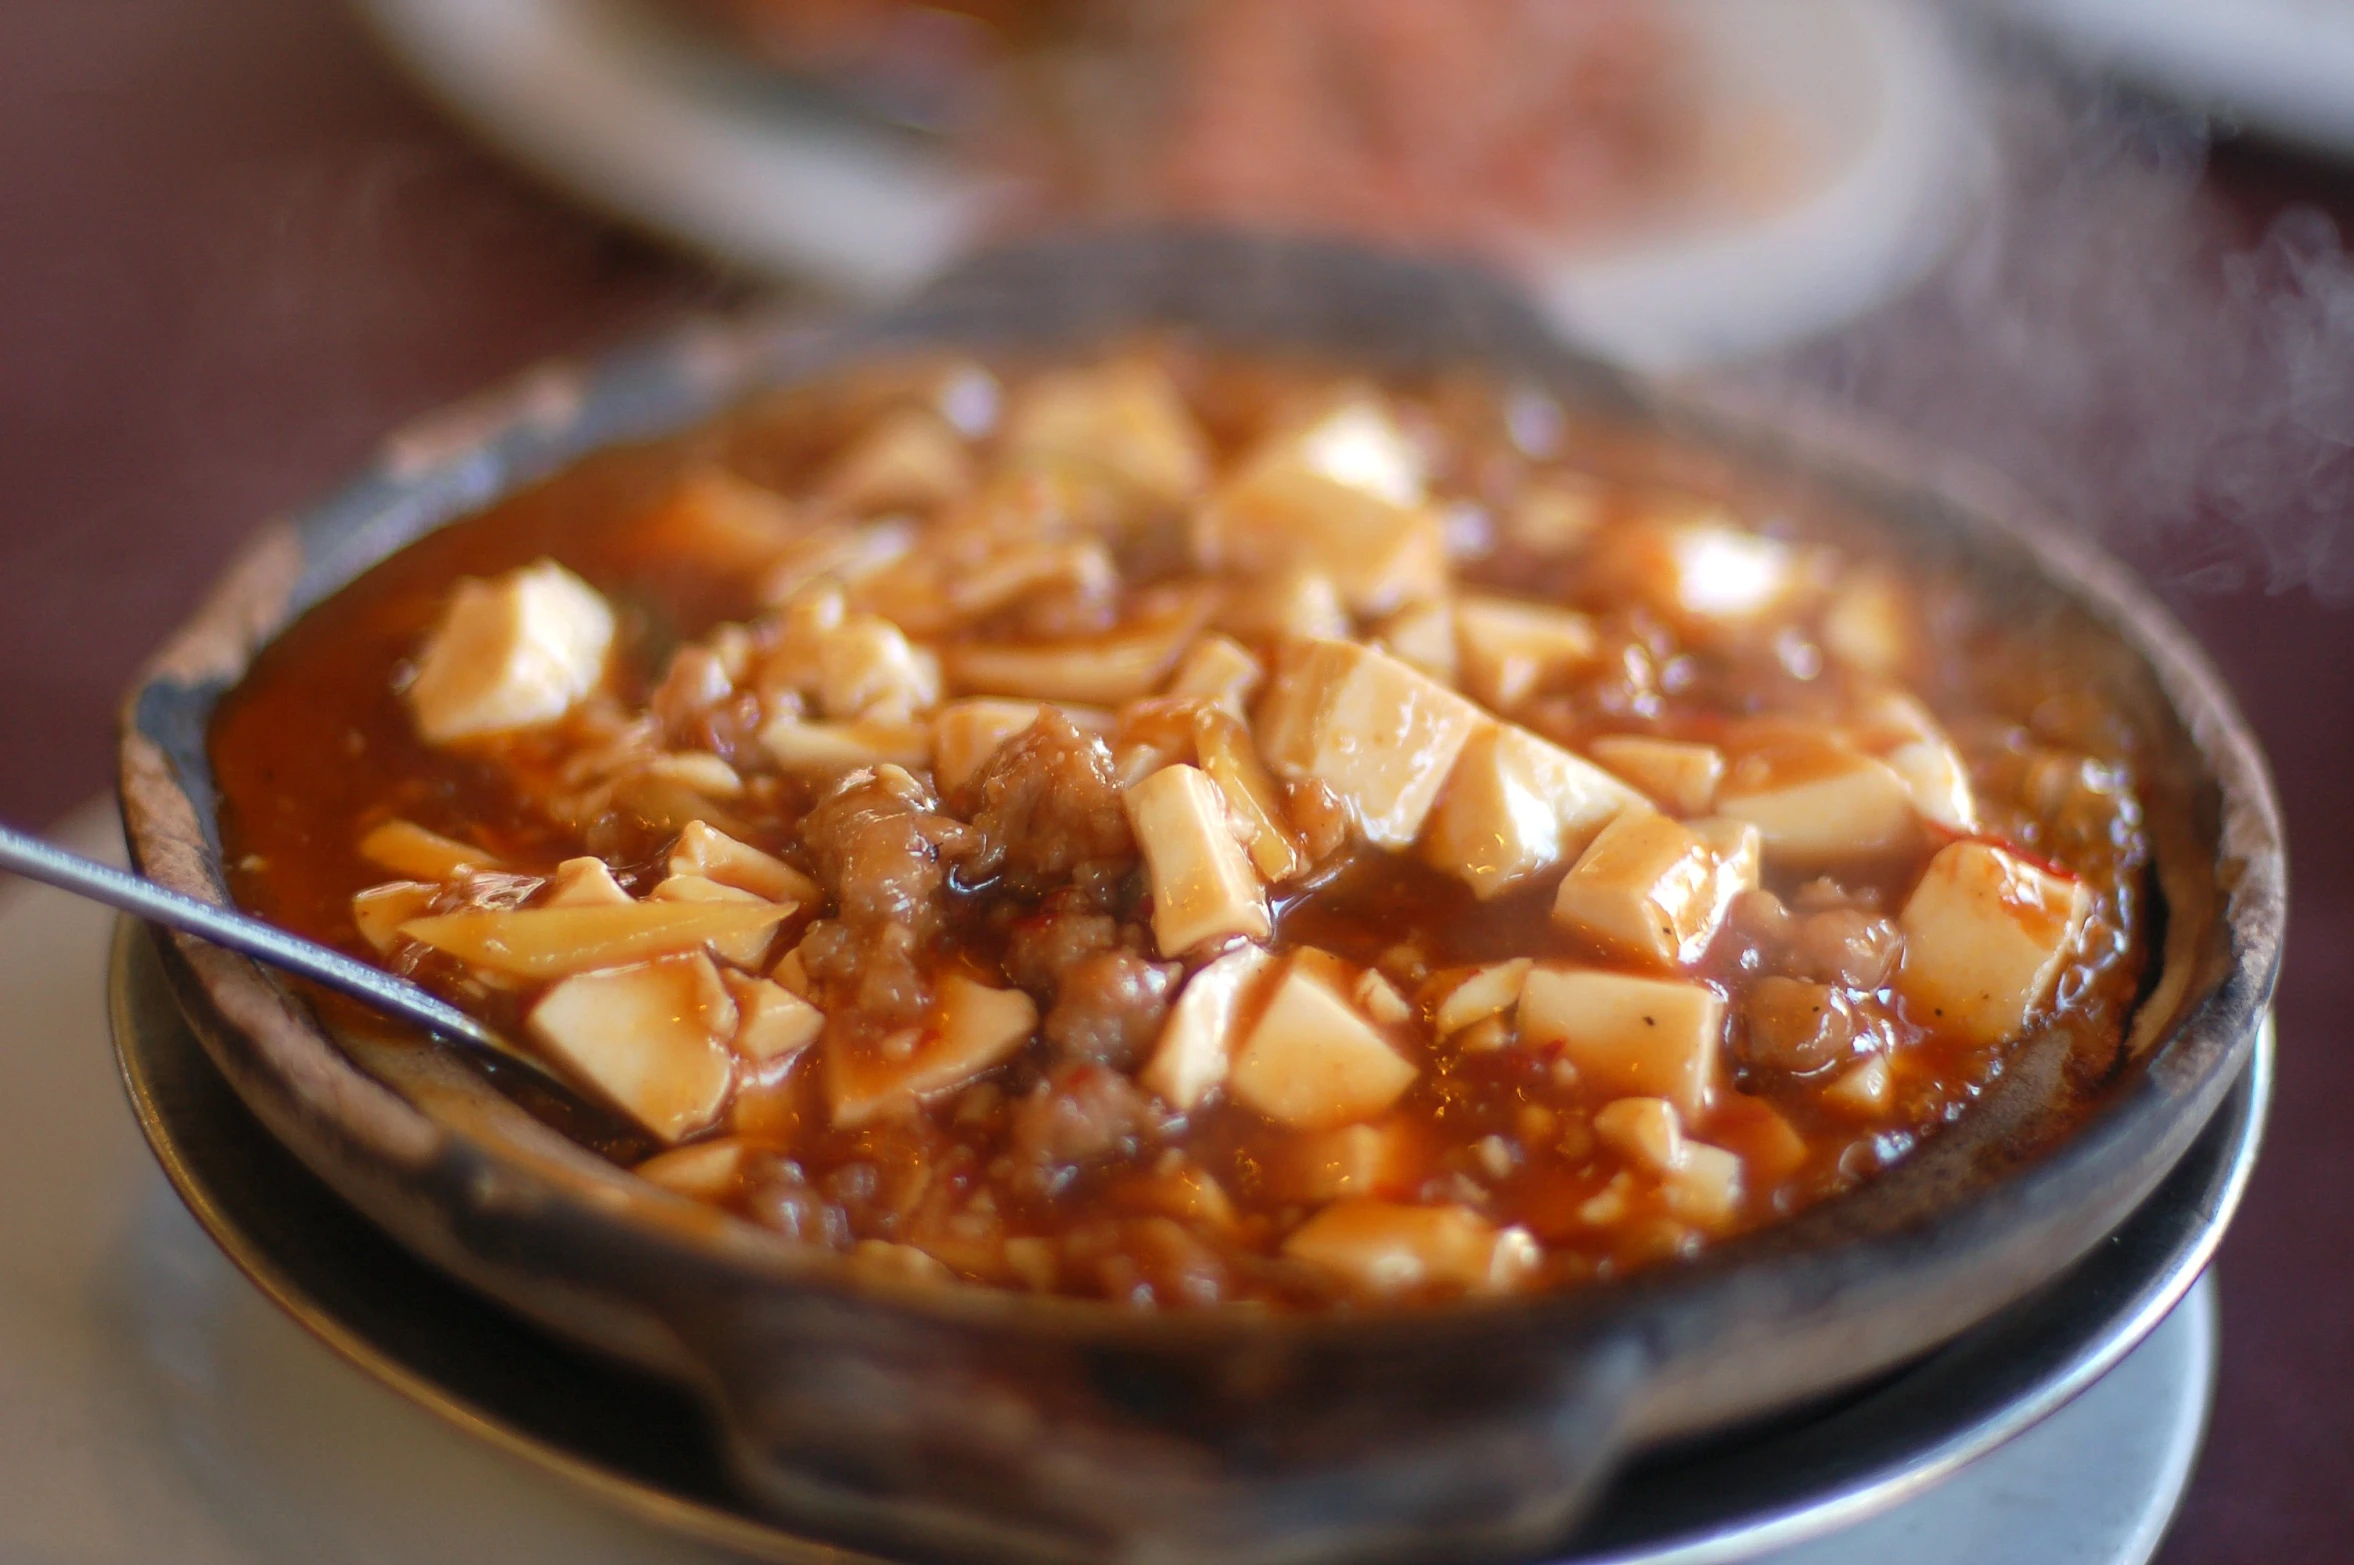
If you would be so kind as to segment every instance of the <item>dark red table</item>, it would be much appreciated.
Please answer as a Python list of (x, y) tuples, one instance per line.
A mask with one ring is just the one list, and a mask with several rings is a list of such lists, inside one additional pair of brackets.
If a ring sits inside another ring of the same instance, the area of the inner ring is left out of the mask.
[[(314, 0), (22, 0), (0, 9), (0, 818), (39, 823), (108, 786), (111, 705), (135, 662), (192, 605), (226, 552), (263, 517), (319, 493), (395, 422), (550, 354), (585, 350), (680, 309), (724, 297), (727, 283), (554, 204), (468, 146), (383, 66), (342, 11)], [(2166, 1562), (2354, 1560), (2354, 1178), (2344, 1167), (2354, 1050), (2337, 1032), (2354, 999), (2354, 856), (2354, 613), (2291, 590), (2179, 595), (2268, 742), (2290, 817), (2296, 871), (2295, 934), (2279, 1008), (2282, 1057), (2271, 1144), (2221, 1261), (2224, 1331), (2221, 1391), (2210, 1442)], [(2292, 201), (2354, 213), (2354, 171), (2242, 146), (2218, 156), (2206, 180), (2256, 229)]]

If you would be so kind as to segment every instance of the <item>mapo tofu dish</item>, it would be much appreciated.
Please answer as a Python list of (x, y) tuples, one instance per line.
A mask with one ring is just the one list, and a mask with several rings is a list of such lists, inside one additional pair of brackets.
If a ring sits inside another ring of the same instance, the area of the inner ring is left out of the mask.
[(2132, 734), (1968, 582), (1541, 393), (1452, 373), (1388, 379), (1155, 338), (1063, 363), (921, 359), (840, 371), (662, 443), (607, 452), (402, 549), (294, 624), (220, 706), (211, 738), (234, 894), (266, 917), (404, 972), (498, 1025), (634, 1128), (595, 1144), (652, 1182), (883, 1274), (1107, 1299), (1138, 1308), (1367, 1306), (1562, 1288), (1690, 1255), (1866, 1181), (1969, 1109), (2027, 1033), (2062, 1028), (2083, 1071), (2113, 1063), (2142, 976), (2148, 917)]

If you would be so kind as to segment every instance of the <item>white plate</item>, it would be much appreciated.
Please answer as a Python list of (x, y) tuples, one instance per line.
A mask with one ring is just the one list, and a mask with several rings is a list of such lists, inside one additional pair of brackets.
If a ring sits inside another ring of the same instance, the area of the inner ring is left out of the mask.
[[(1605, 351), (1659, 369), (1762, 352), (1824, 329), (1898, 292), (1939, 255), (1984, 184), (1988, 144), (1938, 23), (1907, 0), (1672, 0), (1700, 51), (1714, 159), (1695, 182), (1707, 197), (1674, 219), (1568, 251), (1528, 258), (1534, 286), (1567, 329)], [(589, 202), (732, 264), (871, 300), (919, 285), (979, 239), (1000, 193), (949, 160), (938, 144), (799, 101), (783, 87), (766, 91), (646, 22), (627, 0), (357, 0), (393, 52), (457, 117), (516, 160)]]
[[(562, 1480), (455, 1428), (352, 1368), (278, 1311), (222, 1257), (174, 1198), (138, 1137), (116, 1079), (102, 1002), (111, 913), (55, 892), (1, 879), (0, 883), (0, 1307), (0, 1560), (16, 1565), (422, 1565), (494, 1559), (504, 1565), (716, 1565), (724, 1556), (591, 1502)], [(2154, 1548), (2191, 1472), (2208, 1401), (2215, 1333), (2211, 1283), (2202, 1282), (2154, 1335), (2067, 1408), (1933, 1489), (1848, 1530), (1765, 1557), (1775, 1565), (1851, 1565), (1898, 1559), (1917, 1565), (2142, 1565)], [(121, 861), (111, 808), (88, 807), (56, 834), (66, 845)]]
[(2089, 63), (2118, 70), (2176, 96), (2323, 150), (2354, 155), (2354, 4), (2346, 0), (2002, 0), (2011, 15), (2062, 40)]

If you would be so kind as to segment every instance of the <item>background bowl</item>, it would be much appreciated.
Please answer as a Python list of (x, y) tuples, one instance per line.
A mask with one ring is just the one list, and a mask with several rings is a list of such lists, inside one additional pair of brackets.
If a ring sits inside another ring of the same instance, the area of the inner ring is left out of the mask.
[(2142, 738), (2160, 946), (2122, 1068), (2096, 1083), (2069, 1072), (2059, 1034), (2022, 1040), (2001, 1079), (1961, 1121), (1864, 1188), (1679, 1266), (1550, 1297), (1355, 1317), (1135, 1314), (1092, 1302), (855, 1282), (836, 1260), (634, 1180), (534, 1122), (451, 1057), (390, 1035), (327, 1036), (304, 1004), (247, 962), (188, 940), (165, 944), (176, 992), (209, 1052), (265, 1126), (353, 1204), (431, 1262), (564, 1334), (690, 1385), (713, 1411), (744, 1488), (799, 1528), (888, 1549), (1031, 1559), (1373, 1560), (1529, 1552), (1563, 1533), (1622, 1455), (1831, 1392), (1923, 1352), (2050, 1279), (2125, 1218), (2188, 1147), (2246, 1060), (2277, 969), (2285, 884), (2278, 816), (2260, 757), (2205, 659), (2118, 566), (1977, 477), (1806, 410), (1664, 394), (1560, 347), (1517, 296), (1479, 275), (1340, 246), (1164, 231), (1073, 239), (984, 257), (905, 307), (848, 325), (797, 330), (756, 322), (690, 330), (585, 372), (556, 368), (394, 437), (369, 473), (305, 516), (264, 530), (202, 613), (161, 652), (125, 707), (122, 798), (134, 857), (156, 879), (216, 900), (224, 895), (205, 731), (213, 705), (275, 631), (401, 544), (601, 445), (671, 432), (750, 394), (874, 354), (920, 346), (1072, 351), (1145, 325), (1180, 324), (1210, 340), (1399, 370), (1465, 364), (1686, 441), (1759, 501), (1884, 532), (1915, 556), (1963, 569), (2129, 720)]

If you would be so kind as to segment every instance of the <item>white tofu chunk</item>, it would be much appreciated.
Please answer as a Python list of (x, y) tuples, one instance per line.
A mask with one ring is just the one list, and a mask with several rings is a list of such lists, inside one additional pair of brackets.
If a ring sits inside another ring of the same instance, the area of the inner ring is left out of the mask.
[(682, 751), (657, 754), (646, 761), (641, 769), (645, 775), (682, 786), (716, 800), (740, 798), (746, 789), (741, 775), (718, 755), (705, 751)]
[(909, 407), (888, 413), (876, 422), (830, 466), (818, 484), (819, 492), (828, 503), (862, 515), (892, 510), (934, 510), (962, 496), (973, 486), (974, 466), (965, 442), (941, 417), (927, 410)]
[(1906, 781), (1884, 762), (1831, 741), (1792, 738), (1770, 744), (1736, 759), (1718, 790), (1717, 813), (1753, 823), (1760, 829), (1767, 862), (1800, 870), (1820, 869), (1901, 849), (1918, 840), (1920, 824)]
[(1424, 859), (1466, 883), (1482, 901), (1517, 888), (1583, 851), (1610, 821), (1629, 808), (1649, 810), (1641, 796), (1588, 762), (1512, 724), (1484, 723), (1463, 747), (1429, 822), (1421, 849)]
[(1219, 630), (1254, 642), (1348, 638), (1352, 633), (1352, 622), (1331, 577), (1312, 571), (1292, 570), (1257, 574), (1230, 587), (1220, 604), (1214, 620)]
[(1257, 1020), (1232, 1061), (1227, 1088), (1238, 1102), (1271, 1119), (1298, 1127), (1323, 1128), (1371, 1118), (1394, 1103), (1420, 1072), (1349, 999), (1357, 975), (1338, 959), (1318, 950), (1304, 949), (1292, 954)]
[(352, 896), (350, 907), (354, 924), (371, 948), (380, 953), (389, 952), (400, 938), (400, 925), (424, 915), (441, 888), (437, 885), (413, 881), (398, 881), (366, 888)]
[(1602, 970), (1540, 966), (1527, 974), (1518, 1011), (1523, 1046), (1558, 1049), (1590, 1092), (1606, 1095), (1664, 1098), (1686, 1119), (1696, 1119), (1705, 1111), (1714, 1090), (1726, 1003), (1713, 988), (1698, 982), (1641, 977)]
[(822, 777), (889, 763), (917, 769), (929, 763), (931, 738), (928, 726), (914, 723), (865, 722), (804, 722), (784, 712), (763, 726), (757, 738), (781, 770), (794, 775)]
[(1920, 819), (1958, 835), (1975, 835), (1979, 829), (1975, 800), (1965, 765), (1944, 729), (1921, 703), (1908, 696), (1891, 692), (1871, 702), (1849, 735), (1857, 748), (1884, 761), (1902, 779)]
[(948, 703), (932, 719), (933, 774), (942, 794), (960, 793), (973, 781), (1004, 744), (1033, 725), (1045, 706), (1037, 702), (977, 698)]
[(815, 637), (818, 670), (815, 687), (821, 712), (831, 720), (906, 723), (939, 703), (942, 673), (935, 655), (914, 646), (895, 623), (872, 615), (855, 615)]
[(710, 1124), (717, 1117), (733, 1079), (733, 1058), (725, 1043), (736, 1027), (735, 1009), (710, 958), (697, 952), (630, 966), (575, 974), (553, 985), (527, 1015), (526, 1030), (551, 1059), (664, 1141), (675, 1141)]
[(1027, 645), (971, 644), (952, 647), (945, 654), (947, 673), (958, 690), (965, 694), (1111, 707), (1147, 696), (1162, 685), (1194, 638), (1212, 606), (1212, 595), (1184, 593), (1136, 614), (1112, 632), (1084, 639)]
[(1516, 1226), (1500, 1229), (1467, 1207), (1405, 1205), (1369, 1199), (1343, 1199), (1321, 1211), (1287, 1238), (1282, 1253), (1343, 1278), (1354, 1288), (1374, 1295), (1392, 1295), (1434, 1286), (1481, 1294), (1508, 1293), (1529, 1282), (1542, 1262), (1542, 1248), (1526, 1229)]
[(1704, 1143), (1687, 1141), (1677, 1164), (1662, 1175), (1662, 1193), (1669, 1211), (1679, 1218), (1704, 1228), (1722, 1229), (1738, 1215), (1744, 1192), (1744, 1168), (1740, 1158), (1729, 1150)]
[(546, 907), (628, 906), (633, 899), (614, 877), (605, 862), (595, 857), (577, 857), (562, 861), (551, 880), (549, 892), (539, 905)]
[(649, 900), (623, 904), (509, 909), (471, 908), (412, 919), (400, 926), (400, 933), (451, 956), (483, 973), (513, 978), (547, 980), (697, 951), (708, 943), (772, 929), (792, 913), (792, 908), (755, 899), (748, 901)]
[(1162, 369), (1144, 360), (1127, 360), (1100, 367), (1043, 374), (1029, 382), (1018, 395), (1007, 422), (1006, 445), (1013, 458), (1074, 461), (1107, 473), (1154, 500), (1179, 501), (1197, 492), (1207, 479), (1207, 445), (1181, 394)]
[(748, 1156), (754, 1145), (739, 1137), (721, 1136), (666, 1150), (640, 1163), (633, 1171), (641, 1178), (677, 1194), (708, 1203), (723, 1203), (740, 1189)]
[(1542, 554), (1562, 554), (1581, 547), (1594, 535), (1608, 508), (1608, 489), (1600, 482), (1568, 475), (1552, 475), (1531, 480), (1504, 514), (1504, 535), (1519, 548)]
[(1509, 711), (1547, 685), (1594, 662), (1600, 642), (1589, 616), (1553, 606), (1467, 593), (1457, 601), (1455, 613), (1462, 683), (1467, 691), (1496, 711)]
[(1897, 679), (1912, 666), (1916, 647), (1913, 628), (1916, 609), (1901, 584), (1883, 572), (1868, 570), (1855, 573), (1838, 588), (1823, 616), (1820, 626), (1822, 643), (1838, 660), (1879, 679)]
[(1034, 1002), (1022, 991), (997, 989), (954, 973), (941, 981), (931, 1025), (877, 1040), (828, 1039), (823, 1046), (823, 1083), (833, 1124), (852, 1130), (951, 1092), (1014, 1056), (1036, 1031), (1039, 1016)]
[(1229, 823), (1238, 827), (1247, 853), (1262, 879), (1271, 885), (1283, 882), (1309, 867), (1304, 851), (1294, 838), (1283, 798), (1262, 763), (1252, 737), (1240, 718), (1219, 709), (1198, 710), (1193, 726), (1194, 748), (1202, 769), (1219, 788), (1227, 803)]
[(687, 823), (668, 856), (666, 867), (671, 875), (695, 875), (775, 901), (813, 908), (823, 901), (823, 892), (813, 879), (774, 856), (741, 842), (700, 820)]
[(1000, 547), (991, 555), (951, 574), (943, 584), (945, 601), (956, 622), (970, 623), (1010, 608), (1022, 600), (1052, 594), (1102, 602), (1113, 600), (1119, 587), (1119, 573), (1111, 554), (1096, 540), (1056, 543), (1024, 542)]
[(1162, 693), (1168, 697), (1203, 699), (1239, 717), (1247, 713), (1247, 703), (1264, 682), (1266, 672), (1260, 661), (1238, 642), (1222, 634), (1210, 633), (1200, 636), (1185, 653)]
[[(649, 894), (649, 901), (754, 906), (769, 906), (769, 898), (695, 874), (672, 874), (656, 885)], [(711, 950), (722, 959), (742, 968), (757, 968), (763, 965), (776, 935), (774, 925), (717, 935), (708, 941)]]
[(1644, 525), (1630, 530), (1614, 542), (1614, 563), (1625, 584), (1687, 633), (1741, 628), (1788, 605), (1803, 584), (1796, 556), (1787, 546), (1749, 530), (1728, 519)]
[(1467, 741), (1488, 720), (1478, 707), (1389, 655), (1350, 642), (1322, 640), (1289, 647), (1256, 714), (1259, 745), (1272, 770), (1287, 779), (1323, 782), (1348, 813), (1358, 834), (1376, 846), (1403, 851), (1419, 834)]
[(1646, 808), (1626, 810), (1601, 831), (1560, 884), (1552, 913), (1554, 924), (1588, 937), (1611, 951), (1662, 967), (1681, 967), (1698, 961), (1718, 933), (1733, 896), (1756, 885), (1756, 858), (1742, 851), (1748, 839), (1737, 829), (1712, 837)]
[(1123, 801), (1145, 863), (1152, 895), (1155, 939), (1161, 955), (1173, 958), (1234, 936), (1263, 942), (1273, 932), (1263, 884), (1229, 818), (1224, 794), (1207, 774), (1194, 767), (1174, 764), (1155, 772), (1124, 790)]
[(849, 1258), (850, 1269), (861, 1275), (884, 1283), (936, 1285), (953, 1282), (956, 1274), (946, 1264), (917, 1246), (885, 1240), (863, 1239), (853, 1245)]
[(1433, 1030), (1441, 1038), (1448, 1037), (1485, 1020), (1505, 1014), (1518, 1005), (1522, 985), (1533, 964), (1528, 958), (1518, 958), (1477, 968), (1447, 990), (1433, 1009)]
[(601, 682), (615, 632), (614, 616), (602, 597), (579, 578), (552, 561), (544, 560), (491, 581), (462, 579), (419, 658), (416, 673), (405, 694), (420, 735), (434, 746), (556, 722)]
[(1677, 1168), (1684, 1161), (1686, 1146), (1682, 1125), (1674, 1104), (1661, 1097), (1629, 1097), (1612, 1100), (1594, 1113), (1592, 1126), (1598, 1139), (1637, 1167), (1664, 1174)]
[(2079, 881), (2040, 868), (2004, 848), (1975, 840), (1951, 843), (1936, 854), (1899, 916), (1905, 949), (1896, 984), (1909, 1003), (1933, 1022), (1980, 1043), (1996, 1043), (2018, 1032), (2049, 993), (2091, 910), (2091, 896)]
[(1893, 1094), (1893, 1073), (1885, 1056), (1875, 1054), (1847, 1070), (1823, 1089), (1821, 1096), (1825, 1103), (1855, 1117), (1871, 1119), (1887, 1108)]
[(396, 819), (379, 824), (364, 835), (357, 846), (360, 857), (382, 868), (416, 880), (442, 882), (456, 880), (470, 873), (501, 870), (506, 867), (489, 851), (428, 830), (409, 821)]
[(1172, 1005), (1153, 1052), (1137, 1079), (1178, 1113), (1190, 1112), (1226, 1079), (1238, 1029), (1247, 1004), (1273, 961), (1263, 949), (1252, 945), (1225, 954), (1192, 975)]
[(1275, 435), (1245, 459), (1235, 477), (1195, 514), (1194, 547), (1197, 562), (1209, 569), (1244, 575), (1291, 570), (1311, 570), (1329, 578), (1350, 610), (1376, 615), (1412, 599), (1441, 592), (1448, 577), (1443, 525), (1426, 501), (1421, 454), (1383, 406), (1367, 396), (1343, 402), (1307, 426)]
[(1417, 1136), (1405, 1119), (1393, 1115), (1377, 1121), (1295, 1133), (1281, 1141), (1264, 1169), (1269, 1191), (1282, 1201), (1320, 1203), (1345, 1197), (1398, 1196), (1409, 1192), (1420, 1177), (1422, 1158)]
[(1414, 1006), (1383, 973), (1370, 968), (1360, 973), (1350, 995), (1361, 1012), (1380, 1026), (1387, 1028), (1403, 1028), (1415, 1018)]
[(730, 1041), (736, 1054), (758, 1065), (771, 1065), (797, 1055), (817, 1040), (824, 1027), (824, 1015), (805, 999), (775, 981), (724, 971), (721, 977), (737, 1007), (738, 1022)]
[(1440, 683), (1451, 686), (1457, 683), (1461, 667), (1454, 605), (1448, 598), (1440, 597), (1410, 604), (1381, 621), (1374, 631), (1373, 644)]
[(1726, 768), (1723, 753), (1713, 745), (1628, 736), (1608, 736), (1594, 739), (1586, 747), (1593, 761), (1644, 793), (1663, 811), (1683, 818), (1707, 813), (1712, 809)]

